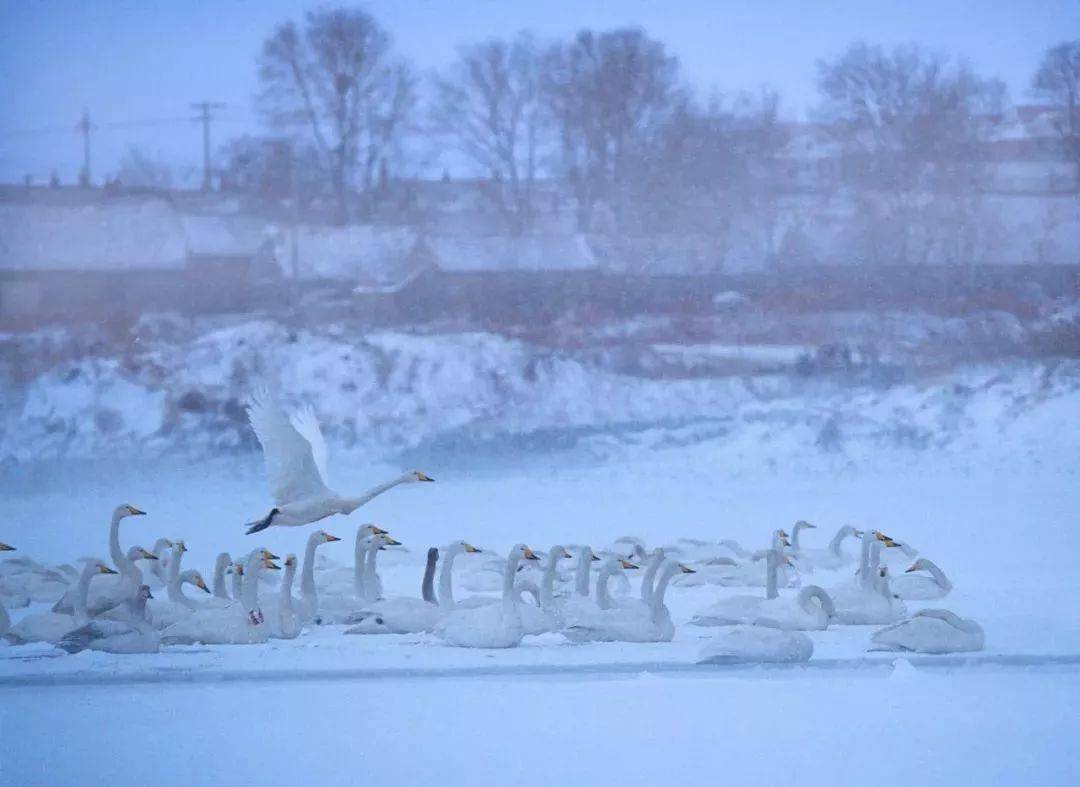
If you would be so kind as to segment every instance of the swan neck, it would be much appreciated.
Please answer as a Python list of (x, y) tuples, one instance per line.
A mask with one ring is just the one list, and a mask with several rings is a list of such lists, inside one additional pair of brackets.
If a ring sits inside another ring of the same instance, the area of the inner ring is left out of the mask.
[[(317, 545), (316, 534), (312, 534), (309, 538), (306, 546), (301, 583), (301, 595), (306, 599), (311, 599), (314, 603), (317, 599), (317, 595), (314, 577), (314, 566), (315, 552)], [(316, 608), (313, 604), (312, 609)]]
[(614, 566), (610, 564), (606, 564), (597, 578), (595, 594), (597, 606), (604, 610), (609, 609), (613, 606), (610, 595), (608, 585), (610, 577), (614, 574), (615, 570)]
[(292, 589), (295, 577), (296, 569), (295, 563), (285, 566), (284, 574), (279, 593), (279, 606), (281, 610), (288, 612), (292, 612)]
[(369, 548), (365, 557), (364, 592), (364, 602), (372, 602), (377, 600), (378, 592), (379, 580), (376, 567), (376, 562), (379, 550), (379, 544), (373, 543)]
[(791, 537), (791, 548), (797, 554), (800, 550), (800, 535), (802, 528), (799, 524), (793, 526)]
[(515, 586), (515, 580), (520, 558), (516, 551), (508, 557), (504, 571), (502, 593), (502, 603), (504, 611), (511, 614), (516, 613)]
[(226, 590), (226, 586), (225, 571), (231, 560), (228, 554), (223, 553), (218, 556), (215, 565), (213, 583), (213, 596), (222, 599), (228, 599), (228, 594)]
[(842, 526), (832, 538), (828, 546), (829, 551), (836, 557), (841, 557), (841, 545), (843, 541), (849, 533), (847, 526)]
[(938, 586), (948, 593), (952, 588), (952, 584), (945, 574), (933, 561), (923, 558), (922, 561)]
[(649, 605), (654, 593), (654, 585), (657, 573), (664, 560), (664, 553), (658, 549), (651, 558), (643, 576), (640, 595), (642, 601)]
[(171, 555), (169, 565), (169, 580), (167, 586), (167, 596), (170, 601), (178, 603), (182, 603), (183, 594), (181, 593), (180, 586), (181, 582), (180, 575), (180, 567), (184, 552), (174, 547)]
[(438, 553), (434, 550), (429, 550), (421, 587), (421, 596), (423, 601), (433, 604), (437, 604), (437, 600), (434, 589), (434, 581), (438, 557)]
[(99, 572), (96, 565), (92, 563), (88, 563), (84, 568), (80, 576), (73, 605), (74, 616), (77, 622), (81, 625), (88, 621), (89, 617), (88, 608), (88, 595), (90, 582), (94, 575)]
[(341, 512), (346, 515), (350, 514), (356, 509), (365, 504), (377, 496), (382, 494), (392, 488), (409, 480), (411, 475), (406, 474), (376, 486), (356, 497), (346, 498), (341, 498)]
[(777, 550), (773, 549), (766, 552), (766, 598), (771, 600), (778, 597), (778, 578), (779, 562)]
[(354, 594), (357, 599), (362, 602), (365, 598), (366, 568), (366, 557), (370, 542), (360, 538), (358, 534), (357, 542), (354, 551)]
[(111, 558), (118, 571), (125, 576), (129, 576), (133, 564), (122, 551), (119, 541), (119, 525), (122, 518), (118, 512), (113, 514), (110, 525), (109, 542), (109, 549)]
[(591, 550), (585, 549), (579, 557), (575, 575), (575, 593), (580, 596), (588, 598), (589, 594), (589, 588), (592, 558), (591, 558)]
[(554, 556), (556, 551), (552, 550), (549, 554), (548, 563), (545, 567), (542, 578), (538, 602), (543, 609), (551, 609), (555, 606), (554, 595), (554, 583), (556, 575), (557, 563), (558, 558)]
[(242, 587), (242, 601), (248, 613), (258, 611), (258, 580), (262, 565), (262, 558), (260, 550), (256, 549), (249, 556), (246, 562)]
[(453, 608), (454, 602), (452, 587), (452, 576), (453, 564), (458, 554), (462, 551), (462, 547), (458, 544), (453, 544), (446, 549), (443, 559), (443, 564), (440, 572), (439, 583), (438, 603), (445, 608)]

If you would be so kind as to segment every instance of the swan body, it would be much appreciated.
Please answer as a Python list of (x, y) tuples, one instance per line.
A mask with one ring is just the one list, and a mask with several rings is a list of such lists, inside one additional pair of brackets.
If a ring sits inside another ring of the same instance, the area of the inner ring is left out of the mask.
[(537, 556), (527, 546), (520, 544), (511, 549), (504, 570), (502, 603), (470, 608), (455, 608), (439, 621), (434, 630), (436, 635), (449, 644), (460, 647), (479, 648), (507, 648), (519, 645), (525, 633), (522, 624), (515, 587), (515, 578), (518, 565), (522, 559), (537, 560)]
[(356, 497), (344, 497), (327, 486), (327, 446), (314, 412), (309, 408), (289, 418), (267, 392), (261, 391), (254, 395), (248, 407), (249, 421), (262, 447), (267, 471), (270, 478), (275, 504), (264, 517), (248, 524), (247, 534), (255, 533), (272, 526), (303, 526), (336, 514), (348, 515), (377, 496), (400, 484), (433, 481), (430, 477), (419, 471), (410, 472), (371, 489)]
[(674, 627), (670, 614), (664, 602), (667, 587), (674, 576), (681, 573), (693, 573), (692, 569), (672, 560), (664, 562), (655, 586), (649, 595), (649, 601), (635, 604), (615, 604), (590, 616), (581, 616), (564, 630), (564, 635), (573, 641), (608, 641), (651, 642), (670, 641), (674, 634)]
[(85, 624), (89, 619), (87, 600), (91, 580), (96, 576), (103, 574), (114, 574), (118, 573), (98, 560), (86, 561), (75, 590), (74, 608), (72, 614), (51, 611), (26, 615), (7, 631), (5, 637), (11, 644), (23, 644), (42, 641), (56, 644), (68, 632), (77, 627)]
[(890, 589), (886, 569), (878, 565), (882, 542), (876, 539), (872, 533), (865, 533), (863, 537), (859, 575), (857, 584), (837, 587), (829, 591), (835, 607), (834, 620), (838, 623), (852, 625), (881, 624), (896, 622), (907, 612), (903, 602), (893, 596)]
[(736, 625), (724, 629), (701, 650), (698, 660), (700, 664), (784, 663), (808, 662), (813, 653), (813, 641), (805, 634), (798, 631), (790, 631), (766, 625)]
[[(793, 552), (801, 567), (808, 571), (820, 570), (835, 571), (853, 563), (855, 559), (842, 549), (842, 542), (849, 537), (862, 538), (863, 533), (852, 526), (846, 525), (840, 527), (826, 548), (822, 549), (803, 549), (797, 546)], [(798, 544), (797, 540), (792, 544)]]
[(87, 649), (119, 654), (154, 653), (160, 650), (160, 636), (147, 619), (146, 606), (148, 599), (153, 598), (149, 586), (143, 584), (127, 602), (128, 614), (126, 621), (99, 619), (93, 620), (65, 634), (57, 645), (71, 655)]
[[(12, 607), (23, 607), (32, 603), (53, 603), (78, 579), (79, 573), (69, 566), (63, 565), (52, 567), (41, 564), (27, 557), (4, 560), (0, 565), (0, 600)], [(0, 552), (16, 551), (14, 548), (0, 542)]]
[(258, 600), (258, 574), (263, 569), (279, 569), (265, 549), (258, 549), (249, 554), (245, 562), (241, 601), (227, 607), (203, 606), (185, 618), (171, 625), (162, 632), (161, 641), (165, 645), (202, 643), (209, 644), (254, 644), (266, 642), (269, 637), (269, 630)]
[(950, 611), (941, 609), (924, 609), (907, 619), (884, 628), (873, 634), (871, 651), (905, 651), (932, 654), (979, 651), (983, 649), (985, 641), (983, 629), (973, 620), (961, 618)]
[[(905, 573), (890, 578), (890, 585), (894, 595), (904, 600), (935, 600), (945, 596), (952, 590), (952, 584), (941, 569), (931, 560), (919, 557)], [(919, 571), (929, 571), (929, 576), (912, 573)]]
[(433, 588), (433, 583), (439, 552), (437, 548), (429, 548), (421, 588), (421, 598), (399, 597), (382, 600), (368, 606), (352, 620), (356, 625), (343, 633), (350, 634), (392, 633), (405, 634), (432, 631), (443, 615), (443, 609), (438, 605)]
[[(119, 575), (112, 583), (103, 583), (100, 589), (95, 588), (88, 598), (87, 605), (90, 616), (95, 616), (123, 602), (134, 594), (141, 582), (141, 573), (134, 561), (128, 557), (120, 547), (119, 538), (119, 523), (126, 518), (136, 516), (144, 516), (145, 512), (127, 503), (115, 508), (110, 521), (109, 540), (110, 557)], [(52, 608), (53, 612), (72, 614), (74, 609), (74, 598), (76, 591), (72, 588), (61, 597)]]

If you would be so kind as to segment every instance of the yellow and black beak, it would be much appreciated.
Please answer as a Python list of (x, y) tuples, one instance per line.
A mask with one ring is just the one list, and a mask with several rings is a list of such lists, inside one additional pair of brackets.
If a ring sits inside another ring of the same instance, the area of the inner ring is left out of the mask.
[(118, 572), (112, 569), (107, 566), (101, 565), (99, 568), (99, 573), (106, 574), (117, 574)]
[(148, 551), (144, 551), (143, 555), (143, 559), (150, 560), (159, 560), (158, 555)]
[(464, 547), (465, 553), (481, 553), (482, 551), (481, 549), (477, 548), (471, 544), (465, 543)]
[(524, 558), (530, 560), (539, 560), (538, 556), (530, 548), (526, 546), (522, 550)]
[(7, 551), (16, 551), (16, 548), (0, 541), (0, 552)]
[(396, 546), (401, 545), (403, 543), (391, 537), (387, 536), (385, 542), (386, 546)]
[(693, 569), (683, 564), (679, 564), (679, 568), (682, 573), (687, 574), (691, 574), (698, 573)]
[(638, 569), (639, 566), (623, 559), (620, 559), (619, 562), (623, 569)]
[[(331, 542), (340, 541), (341, 539), (328, 533), (324, 533), (327, 542)], [(276, 556), (272, 559), (277, 559)]]
[(905, 573), (909, 573), (918, 571), (919, 570), (919, 566), (917, 564), (913, 564), (913, 565), (905, 570)]
[(422, 472), (418, 471), (417, 470), (416, 475), (418, 481), (425, 482), (434, 482), (436, 480)]
[(275, 563), (271, 560), (268, 560), (264, 562), (264, 567), (271, 570), (280, 570), (280, 566)]
[(210, 589), (203, 580), (200, 579), (196, 584), (201, 589), (205, 592), (209, 594), (211, 592)]
[(263, 552), (264, 556), (267, 560), (271, 561), (279, 559), (278, 556), (264, 549)]
[(133, 506), (129, 506), (129, 510), (131, 515), (135, 516), (139, 516), (146, 515), (146, 512), (137, 508)]
[(598, 562), (602, 559), (599, 556), (594, 553), (591, 553), (591, 555), (590, 560), (594, 562)]
[(371, 530), (373, 535), (384, 535), (388, 534), (388, 531), (379, 527), (374, 525), (370, 525)]

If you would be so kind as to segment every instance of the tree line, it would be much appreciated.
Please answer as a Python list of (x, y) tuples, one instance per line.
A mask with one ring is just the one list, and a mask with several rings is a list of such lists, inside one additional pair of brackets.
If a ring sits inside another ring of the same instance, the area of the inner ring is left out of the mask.
[[(308, 11), (301, 23), (283, 22), (265, 40), (257, 65), (260, 87), (257, 104), (274, 137), (232, 139), (219, 154), (222, 187), (272, 199), (323, 199), (336, 223), (368, 219), (399, 194), (394, 185), (416, 177), (431, 145), (449, 145), (463, 158), (511, 235), (534, 232), (553, 187), (574, 206), (577, 231), (631, 234), (696, 232), (722, 237), (749, 213), (768, 223), (792, 183), (782, 152), (790, 137), (779, 116), (780, 96), (769, 88), (728, 96), (700, 96), (683, 78), (678, 57), (643, 29), (583, 30), (563, 40), (541, 40), (526, 32), (508, 39), (495, 38), (460, 47), (453, 62), (428, 79), (394, 51), (388, 32), (365, 10), (343, 7)], [(1008, 100), (1001, 80), (977, 74), (966, 62), (912, 44), (892, 49), (856, 42), (840, 55), (818, 61), (816, 126), (840, 165), (831, 182), (853, 194), (865, 248), (906, 260), (919, 257), (912, 229), (932, 206), (935, 220), (964, 226), (991, 171), (985, 145), (1003, 119)], [(1060, 152), (1080, 166), (1080, 43), (1077, 39), (1047, 50), (1032, 84), (1033, 92), (1056, 107)], [(797, 226), (778, 243), (798, 244)], [(956, 233), (958, 248), (971, 241)]]

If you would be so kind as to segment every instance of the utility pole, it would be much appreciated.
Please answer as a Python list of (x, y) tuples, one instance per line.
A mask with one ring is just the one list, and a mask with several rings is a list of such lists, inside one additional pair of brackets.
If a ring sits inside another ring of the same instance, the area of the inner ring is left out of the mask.
[(211, 111), (226, 107), (223, 103), (203, 101), (191, 104), (192, 108), (201, 113), (194, 120), (201, 121), (203, 128), (203, 175), (202, 188), (203, 192), (209, 192), (212, 186), (211, 165), (211, 148), (210, 131)]
[(90, 120), (88, 110), (84, 109), (82, 116), (76, 127), (77, 132), (81, 134), (83, 138), (83, 166), (78, 179), (80, 187), (90, 187), (91, 171), (91, 154), (90, 137), (93, 127)]

